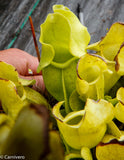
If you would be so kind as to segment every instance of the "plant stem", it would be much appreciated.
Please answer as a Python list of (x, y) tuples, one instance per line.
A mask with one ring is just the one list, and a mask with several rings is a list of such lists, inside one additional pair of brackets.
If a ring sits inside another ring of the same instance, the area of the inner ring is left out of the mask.
[(120, 131), (113, 121), (112, 121), (107, 124), (108, 126), (108, 133), (113, 135), (114, 136), (118, 138), (121, 136), (121, 132)]
[(88, 160), (93, 160), (92, 155), (90, 149), (86, 147), (82, 147), (81, 150), (81, 155), (83, 159)]
[(101, 74), (97, 82), (96, 83), (97, 96), (97, 100), (102, 99), (104, 99), (104, 76), (101, 72)]
[(29, 19), (31, 27), (33, 38), (36, 51), (39, 62), (40, 62), (40, 55), (38, 47), (36, 38), (35, 33), (35, 32), (32, 20), (31, 16), (29, 16)]

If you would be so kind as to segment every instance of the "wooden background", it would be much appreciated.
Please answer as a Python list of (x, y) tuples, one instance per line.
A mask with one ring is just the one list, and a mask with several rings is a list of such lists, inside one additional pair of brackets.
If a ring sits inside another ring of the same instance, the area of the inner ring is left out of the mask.
[[(114, 22), (119, 21), (124, 22), (124, 0), (40, 0), (39, 3), (35, 9), (31, 16), (33, 21), (34, 26), (36, 31), (36, 35), (37, 41), (39, 41), (40, 31), (40, 24), (43, 23), (46, 17), (49, 12), (52, 12), (52, 6), (55, 4), (61, 4), (65, 5), (78, 16), (78, 4), (80, 4), (81, 11), (83, 12), (84, 16), (84, 23), (88, 30), (91, 35), (91, 43), (99, 40), (105, 35), (107, 31)], [(0, 0), (0, 50), (6, 49), (14, 37), (16, 33), (19, 29), (25, 19), (26, 18), (33, 7), (37, 0)], [(12, 47), (22, 49), (35, 56), (36, 54), (34, 45), (31, 31), (29, 22), (28, 20), (24, 27), (21, 31), (16, 40), (12, 46)], [(38, 43), (39, 48), (41, 51), (41, 46), (39, 42)]]

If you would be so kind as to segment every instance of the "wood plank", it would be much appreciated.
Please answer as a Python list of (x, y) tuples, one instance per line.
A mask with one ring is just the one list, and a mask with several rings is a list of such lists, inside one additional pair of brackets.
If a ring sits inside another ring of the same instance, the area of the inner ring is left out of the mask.
[[(52, 11), (52, 5), (57, 4), (62, 4), (67, 6), (68, 7), (77, 15), (77, 7), (79, 3), (81, 7), (81, 10), (84, 14), (84, 23), (88, 28), (88, 30), (91, 35), (91, 42), (95, 42), (99, 40), (102, 36), (103, 37), (112, 24), (117, 21), (121, 21), (124, 22), (124, 1), (122, 0), (116, 0), (118, 1), (112, 0), (68, 0), (70, 1), (64, 0), (40, 0), (39, 4), (38, 5), (31, 16), (33, 21), (36, 32), (36, 37), (38, 41), (39, 39), (40, 33), (40, 24), (44, 22), (45, 19), (47, 14)], [(6, 3), (2, 0), (0, 2), (0, 50), (5, 49), (9, 44), (13, 38), (14, 35), (18, 30), (36, 2), (38, 0), (26, 0), (22, 1), (12, 0), (7, 0)], [(29, 21), (28, 21), (18, 36), (18, 37), (12, 47), (17, 48), (24, 50), (33, 55), (36, 55), (35, 48), (33, 43), (33, 39), (30, 27)], [(38, 43), (39, 48), (41, 51), (41, 46), (39, 42)]]

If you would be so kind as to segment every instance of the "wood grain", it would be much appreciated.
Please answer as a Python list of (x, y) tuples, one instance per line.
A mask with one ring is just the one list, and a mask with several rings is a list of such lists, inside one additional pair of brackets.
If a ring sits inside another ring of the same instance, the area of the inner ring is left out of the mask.
[[(80, 4), (81, 11), (83, 12), (84, 16), (84, 23), (86, 27), (87, 25), (88, 30), (91, 35), (91, 43), (99, 40), (105, 35), (107, 31), (114, 22), (119, 21), (124, 22), (124, 0), (71, 0), (40, 0), (40, 1), (38, 5), (31, 16), (33, 21), (37, 41), (39, 40), (40, 32), (40, 24), (43, 23), (48, 13), (52, 12), (52, 5), (57, 4), (61, 4), (65, 5), (71, 9), (76, 15), (78, 15), (77, 10), (78, 4)], [(7, 47), (13, 38), (26, 17), (31, 10), (36, 1), (37, 0), (24, 0), (20, 1), (14, 0), (0, 0), (0, 50), (7, 48)], [(15, 42), (12, 47), (21, 49), (26, 51), (32, 55), (36, 56), (36, 53), (35, 48), (33, 43), (33, 39), (30, 27), (29, 20), (19, 34)], [(39, 42), (38, 43), (39, 50), (41, 50), (41, 46)]]

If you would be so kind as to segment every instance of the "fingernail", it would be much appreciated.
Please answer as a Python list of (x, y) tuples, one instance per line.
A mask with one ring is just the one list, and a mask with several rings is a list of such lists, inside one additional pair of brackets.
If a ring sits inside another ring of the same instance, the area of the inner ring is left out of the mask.
[(28, 74), (31, 75), (33, 75), (33, 73), (31, 69), (29, 67), (28, 72)]

